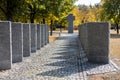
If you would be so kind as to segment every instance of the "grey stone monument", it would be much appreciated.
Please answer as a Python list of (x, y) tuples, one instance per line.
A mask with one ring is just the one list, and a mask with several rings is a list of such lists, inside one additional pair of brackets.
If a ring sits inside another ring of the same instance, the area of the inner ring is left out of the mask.
[(30, 24), (31, 28), (31, 52), (36, 52), (37, 48), (37, 25), (33, 23)]
[(49, 35), (48, 34), (48, 26), (49, 25), (45, 24), (46, 30), (45, 31), (46, 33), (45, 36), (46, 34), (45, 39), (45, 46), (47, 44), (49, 40), (48, 39)]
[(109, 53), (110, 49), (109, 50), (110, 46), (110, 42), (109, 44), (110, 39), (109, 41), (110, 37), (110, 32), (109, 27), (110, 29), (110, 23), (108, 22), (88, 22), (90, 23), (86, 23), (81, 26), (79, 27), (81, 27), (80, 30), (80, 37), (82, 45), (84, 49), (87, 54), (87, 57), (89, 62), (98, 63), (109, 63), (109, 55), (110, 51)]
[(7, 21), (6, 22), (2, 21), (4, 22), (0, 22), (0, 70), (7, 69), (11, 69), (12, 63), (12, 40), (11, 27), (11, 22)]
[(41, 24), (41, 47), (44, 47), (44, 24)]
[(17, 62), (21, 62), (23, 58), (23, 25), (20, 23), (16, 22), (12, 22), (11, 24), (12, 32), (12, 61), (13, 63)]
[(92, 62), (109, 63), (109, 53), (110, 49), (109, 51), (109, 46), (110, 42), (109, 44), (110, 35), (109, 28), (110, 28), (110, 24), (107, 22), (94, 22), (92, 23), (87, 23), (86, 27), (87, 25), (87, 29), (88, 35), (87, 33), (88, 37), (88, 60)]
[(43, 39), (44, 43), (45, 46), (46, 42), (46, 25), (45, 23), (43, 28), (44, 30), (43, 38), (44, 40)]
[(47, 24), (47, 43), (49, 43), (49, 28)]
[(24, 23), (23, 24), (23, 56), (26, 57), (30, 56), (31, 50), (31, 31), (30, 24)]
[(40, 24), (37, 24), (37, 49), (40, 49), (41, 47), (41, 29)]
[(68, 33), (73, 33), (74, 32), (73, 21), (75, 20), (75, 16), (72, 15), (74, 14), (70, 14), (67, 16), (68, 26)]

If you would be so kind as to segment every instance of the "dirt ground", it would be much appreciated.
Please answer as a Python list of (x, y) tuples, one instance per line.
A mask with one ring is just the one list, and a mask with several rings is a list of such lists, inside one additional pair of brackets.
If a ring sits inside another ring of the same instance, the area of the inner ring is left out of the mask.
[[(111, 37), (110, 40), (110, 56), (113, 62), (115, 62), (120, 69), (120, 34), (116, 34), (116, 31), (112, 30), (110, 32)], [(92, 75), (88, 76), (88, 80), (120, 80), (120, 71), (116, 71), (118, 72), (113, 72), (102, 74)]]
[(59, 38), (60, 35), (59, 32), (53, 32), (53, 35), (51, 36), (49, 36), (49, 41), (50, 43), (55, 41), (55, 40)]

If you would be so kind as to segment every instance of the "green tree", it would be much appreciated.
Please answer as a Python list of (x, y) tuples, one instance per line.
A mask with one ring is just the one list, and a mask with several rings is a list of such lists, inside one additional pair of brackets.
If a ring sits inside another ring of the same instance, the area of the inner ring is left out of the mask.
[(120, 17), (120, 12), (119, 14), (120, 10), (120, 1), (118, 0), (105, 0), (104, 4), (103, 5), (103, 11), (104, 15), (106, 15), (105, 19), (106, 18), (108, 20), (109, 20), (113, 19), (114, 21), (114, 23), (119, 23)]
[(24, 4), (24, 0), (0, 0), (0, 10), (3, 15), (5, 17), (5, 21), (6, 20), (14, 21), (13, 20), (14, 15), (23, 7), (21, 6), (23, 2)]

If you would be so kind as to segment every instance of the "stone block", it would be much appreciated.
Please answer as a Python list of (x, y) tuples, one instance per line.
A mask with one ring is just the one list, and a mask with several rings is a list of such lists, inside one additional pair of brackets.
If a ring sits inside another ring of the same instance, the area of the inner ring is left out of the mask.
[(37, 24), (37, 49), (40, 49), (41, 47), (41, 29), (40, 24)]
[(37, 48), (37, 25), (33, 23), (30, 24), (31, 30), (31, 52), (36, 52)]
[(43, 47), (45, 45), (46, 41), (46, 26), (47, 25), (43, 24)]
[(23, 56), (26, 57), (30, 56), (31, 50), (31, 31), (30, 24), (24, 23), (23, 24)]
[(49, 36), (48, 25), (46, 23), (46, 31), (45, 29), (46, 33), (46, 38), (45, 41), (46, 39), (45, 45), (49, 43)]
[[(91, 61), (91, 59), (94, 57), (92, 56), (96, 57), (92, 62), (108, 63), (109, 63), (109, 55), (110, 51), (109, 53), (110, 49), (109, 50), (110, 42), (109, 44), (110, 34), (109, 30), (110, 26), (110, 23), (106, 22), (89, 22), (91, 23), (87, 23), (86, 28), (87, 26), (87, 36), (88, 34), (87, 39), (87, 48), (88, 60)], [(100, 59), (97, 59), (98, 58)]]
[(7, 21), (3, 21), (3, 23), (1, 20), (0, 25), (0, 70), (7, 69), (11, 69), (12, 65), (12, 40), (11, 27), (11, 22)]
[(13, 63), (17, 62), (21, 62), (23, 58), (23, 25), (20, 23), (16, 22), (12, 22), (11, 24), (12, 32), (12, 61)]
[(44, 24), (41, 24), (41, 47), (44, 47)]

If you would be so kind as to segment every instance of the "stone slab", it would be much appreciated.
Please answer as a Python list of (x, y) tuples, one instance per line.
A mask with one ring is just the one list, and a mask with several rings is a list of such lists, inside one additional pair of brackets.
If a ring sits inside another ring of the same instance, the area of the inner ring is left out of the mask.
[(37, 49), (40, 49), (41, 47), (41, 29), (40, 24), (37, 24)]
[(23, 24), (23, 57), (27, 57), (30, 56), (31, 50), (31, 31), (30, 24), (24, 23)]
[(12, 22), (11, 24), (12, 32), (12, 61), (13, 63), (17, 62), (21, 62), (23, 58), (23, 25), (20, 23), (16, 22)]
[(44, 24), (39, 25), (41, 26), (41, 47), (44, 47)]
[(11, 27), (11, 22), (7, 21), (3, 22), (5, 21), (1, 22), (0, 23), (0, 70), (7, 69), (11, 69), (12, 65), (12, 40)]
[[(92, 23), (87, 23), (86, 27), (87, 25), (87, 29), (88, 35), (87, 33), (88, 37), (88, 60), (93, 62), (108, 63), (109, 63), (109, 52), (110, 54), (109, 50), (110, 52), (109, 46), (110, 42), (109, 44), (110, 34), (109, 30), (110, 28), (110, 24), (107, 22), (94, 22)], [(96, 60), (93, 60), (93, 57), (97, 57), (95, 58), (94, 59)]]
[(83, 24), (79, 27), (81, 27), (80, 30), (80, 37), (81, 43), (85, 51), (86, 54), (87, 52), (87, 57), (89, 62), (98, 63), (109, 63), (109, 52), (110, 54), (109, 50), (110, 52), (109, 46), (110, 48), (109, 44), (110, 46), (109, 40), (110, 42), (109, 38), (110, 40), (110, 29), (109, 31), (110, 27), (110, 23), (108, 22), (90, 22), (88, 23)]
[(45, 29), (46, 33), (46, 36), (45, 41), (46, 39), (45, 45), (49, 43), (49, 34), (48, 29), (48, 25), (46, 23), (46, 31)]
[(44, 39), (44, 45), (46, 45), (46, 33), (47, 35), (46, 30), (46, 24), (44, 24), (44, 35), (43, 33)]
[(33, 23), (30, 24), (31, 28), (31, 52), (36, 52), (37, 48), (37, 25)]

